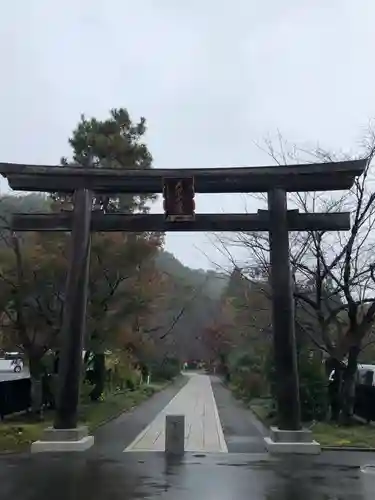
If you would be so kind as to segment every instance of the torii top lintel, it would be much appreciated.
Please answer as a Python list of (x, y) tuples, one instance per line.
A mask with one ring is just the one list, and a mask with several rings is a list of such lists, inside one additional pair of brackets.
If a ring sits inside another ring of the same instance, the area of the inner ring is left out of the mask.
[(265, 192), (276, 187), (284, 189), (289, 192), (302, 191), (321, 191), (349, 189), (357, 176), (361, 175), (365, 168), (367, 159), (349, 161), (295, 165), (256, 167), (230, 167), (202, 169), (158, 169), (138, 170), (121, 168), (120, 169), (83, 168), (79, 166), (49, 166), (8, 163), (0, 163), (0, 174), (7, 178), (11, 188), (17, 190), (49, 192), (71, 192), (77, 189), (85, 188), (102, 193), (127, 193), (138, 194), (161, 193), (163, 189), (163, 179), (167, 177), (183, 178), (194, 177), (195, 192), (206, 193), (236, 193)]

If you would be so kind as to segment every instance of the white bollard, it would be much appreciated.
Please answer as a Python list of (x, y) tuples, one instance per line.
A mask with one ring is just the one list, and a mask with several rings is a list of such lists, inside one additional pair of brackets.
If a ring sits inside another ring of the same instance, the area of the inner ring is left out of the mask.
[(364, 500), (373, 500), (375, 495), (375, 465), (366, 465), (362, 466), (360, 470), (361, 476), (362, 487), (364, 495)]
[(185, 450), (184, 451), (185, 433), (185, 415), (166, 415), (165, 442), (165, 453), (172, 455), (183, 455)]

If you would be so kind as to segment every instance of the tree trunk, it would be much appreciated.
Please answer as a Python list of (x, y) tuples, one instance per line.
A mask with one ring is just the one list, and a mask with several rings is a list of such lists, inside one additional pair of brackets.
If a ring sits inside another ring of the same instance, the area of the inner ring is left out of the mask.
[(343, 368), (340, 362), (333, 358), (331, 358), (326, 361), (326, 374), (328, 379), (333, 371), (333, 377), (329, 380), (328, 393), (330, 409), (330, 416), (332, 421), (337, 422), (339, 421), (340, 412), (341, 408), (341, 403), (340, 396), (342, 381), (342, 374)]
[(140, 362), (141, 380), (141, 384), (146, 383), (147, 383), (149, 372), (149, 370), (146, 364), (142, 362)]
[(356, 375), (357, 372), (358, 358), (360, 351), (360, 347), (356, 345), (350, 348), (348, 358), (348, 363), (343, 375), (343, 380), (341, 388), (341, 409), (340, 420), (342, 424), (347, 425), (351, 423), (354, 412)]
[(93, 389), (90, 394), (91, 401), (98, 401), (103, 393), (105, 385), (105, 378), (106, 374), (105, 367), (105, 353), (94, 353), (93, 362), (94, 381), (95, 385)]
[(33, 356), (29, 356), (30, 384), (31, 382), (31, 408), (33, 416), (37, 419), (41, 419), (43, 414), (43, 387), (42, 383), (43, 369), (41, 360), (41, 356), (35, 356), (31, 355)]

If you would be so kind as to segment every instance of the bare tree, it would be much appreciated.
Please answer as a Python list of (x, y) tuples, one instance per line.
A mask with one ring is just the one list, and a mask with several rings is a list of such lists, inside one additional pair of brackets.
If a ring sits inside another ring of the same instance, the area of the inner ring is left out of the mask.
[[(357, 179), (349, 192), (324, 193), (314, 192), (289, 194), (289, 208), (297, 209), (301, 212), (328, 212), (351, 211), (351, 231), (334, 233), (323, 231), (290, 233), (290, 258), (295, 282), (294, 295), (297, 306), (304, 311), (302, 328), (312, 343), (333, 361), (332, 366), (341, 367), (342, 379), (338, 387), (342, 418), (347, 422), (353, 412), (355, 389), (355, 377), (359, 356), (362, 349), (371, 342), (372, 326), (375, 319), (375, 255), (373, 251), (375, 243), (375, 181), (372, 163), (375, 150), (375, 134), (371, 131), (363, 142), (361, 156), (369, 159), (364, 174)], [(218, 236), (218, 244), (234, 262), (239, 249), (245, 253), (244, 275), (250, 280), (259, 280), (259, 275), (267, 281), (270, 268), (268, 233), (236, 233), (228, 237)], [(290, 148), (279, 135), (277, 148), (268, 139), (265, 150), (278, 165), (305, 161), (326, 162), (339, 160), (336, 156), (319, 148), (310, 152), (295, 147)], [(257, 269), (257, 273), (245, 271)]]

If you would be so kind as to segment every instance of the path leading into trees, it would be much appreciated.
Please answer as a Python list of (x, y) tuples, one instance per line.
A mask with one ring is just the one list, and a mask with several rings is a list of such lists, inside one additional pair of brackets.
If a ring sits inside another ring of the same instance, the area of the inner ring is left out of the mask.
[(167, 415), (185, 415), (185, 448), (186, 452), (227, 453), (228, 449), (225, 441), (222, 427), (209, 377), (201, 374), (191, 374), (187, 383), (154, 419), (136, 438), (124, 451), (129, 452), (149, 451), (165, 451), (165, 421)]
[(99, 452), (100, 455), (111, 456), (131, 452), (164, 452), (165, 432), (165, 417), (169, 414), (185, 415), (185, 448), (187, 452), (208, 453), (244, 453), (261, 454), (265, 453), (264, 440), (264, 429), (247, 407), (234, 398), (231, 393), (222, 383), (218, 377), (212, 377), (197, 373), (185, 375), (146, 402), (129, 412), (125, 413), (96, 432), (95, 439), (94, 453)]

